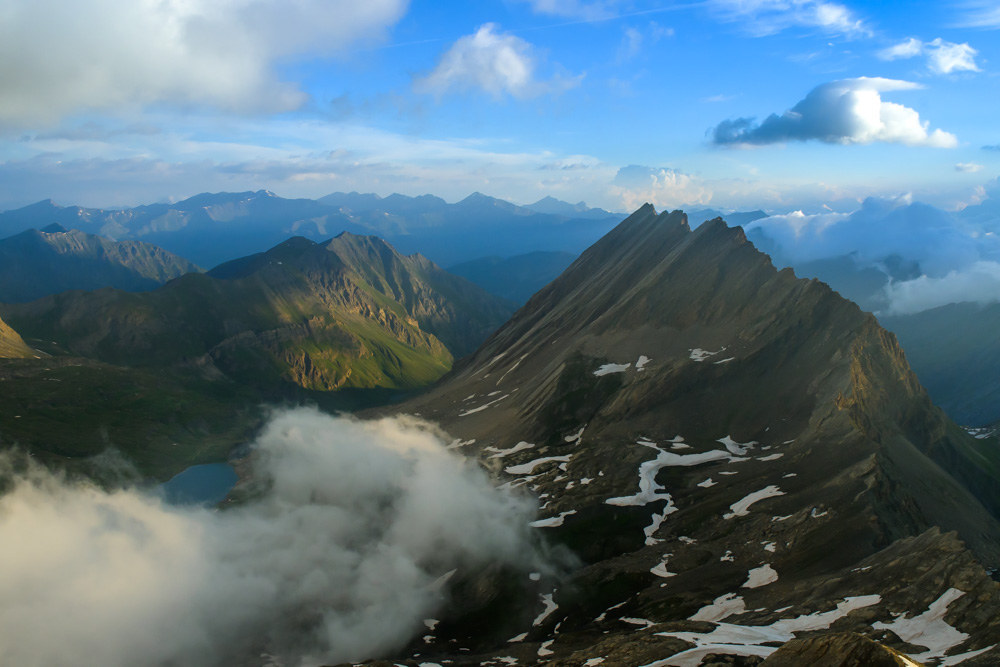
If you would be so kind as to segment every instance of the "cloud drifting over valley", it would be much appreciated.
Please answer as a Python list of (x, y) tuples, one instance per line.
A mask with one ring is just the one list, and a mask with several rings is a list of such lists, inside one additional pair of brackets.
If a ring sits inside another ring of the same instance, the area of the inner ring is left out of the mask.
[(920, 89), (920, 84), (894, 79), (860, 77), (835, 81), (818, 86), (792, 108), (780, 115), (772, 114), (758, 125), (751, 117), (722, 121), (711, 132), (715, 145), (762, 145), (787, 142), (816, 140), (836, 144), (900, 143), (912, 146), (955, 147), (958, 139), (952, 134), (938, 129), (929, 132), (929, 122), (921, 120), (917, 111), (901, 104), (883, 101), (881, 93)]
[(956, 301), (1000, 302), (1000, 218), (992, 212), (996, 200), (987, 197), (984, 202), (955, 214), (924, 204), (913, 202), (911, 197), (869, 198), (853, 213), (827, 213), (808, 215), (799, 211), (765, 218), (746, 226), (748, 238), (770, 255), (779, 266), (801, 266), (818, 261), (849, 257), (859, 269), (876, 268), (885, 273), (887, 282), (883, 298), (888, 314), (903, 314), (917, 312)]
[(0, 551), (0, 655), (5, 663), (29, 667), (62, 664), (101, 667), (168, 664), (201, 665), (231, 664), (267, 652), (286, 665), (313, 665), (365, 659), (403, 645), (443, 603), (443, 580), (452, 569), (469, 576), (489, 562), (534, 569), (541, 565), (527, 533), (535, 508), (525, 500), (496, 491), (481, 469), (445, 451), (441, 434), (428, 424), (404, 417), (364, 423), (301, 409), (277, 413), (257, 439), (257, 472), (266, 484), (261, 497), (222, 512), (168, 506), (156, 497), (133, 490), (104, 491), (89, 484), (65, 481), (37, 468), (14, 476), (9, 459), (0, 460), (0, 475), (17, 480), (0, 501), (0, 542), (19, 547)]

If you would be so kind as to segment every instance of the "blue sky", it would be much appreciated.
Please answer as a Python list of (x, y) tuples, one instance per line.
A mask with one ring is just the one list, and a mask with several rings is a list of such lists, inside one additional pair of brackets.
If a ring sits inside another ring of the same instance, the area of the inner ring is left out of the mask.
[(763, 208), (771, 212), (853, 211), (864, 197), (911, 195), (951, 211), (981, 199), (1000, 171), (1000, 142), (997, 112), (1000, 101), (1000, 3), (970, 0), (898, 3), (827, 2), (820, 0), (705, 0), (699, 3), (628, 0), (485, 0), (447, 3), (416, 0), (95, 0), (71, 5), (60, 0), (8, 0), (0, 25), (0, 208), (12, 208), (50, 197), (60, 203), (107, 207), (183, 198), (200, 192), (268, 189), (287, 197), (318, 197), (334, 191), (434, 193), (454, 202), (476, 190), (524, 204), (548, 195), (624, 212), (650, 200), (659, 207)]

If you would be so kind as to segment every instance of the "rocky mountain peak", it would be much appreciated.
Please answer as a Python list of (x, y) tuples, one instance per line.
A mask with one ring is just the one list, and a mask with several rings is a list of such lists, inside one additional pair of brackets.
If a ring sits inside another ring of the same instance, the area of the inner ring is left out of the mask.
[[(691, 231), (684, 212), (659, 213), (646, 204), (595, 244), (435, 388), (402, 407), (443, 425), (463, 453), (476, 457), (507, 486), (537, 496), (541, 510), (535, 525), (555, 542), (572, 549), (585, 564), (545, 599), (557, 607), (532, 627), (509, 628), (567, 665), (602, 656), (612, 664), (699, 665), (709, 655), (762, 659), (786, 641), (831, 629), (862, 634), (880, 645), (858, 649), (893, 660), (885, 645), (931, 664), (946, 656), (987, 650), (1000, 641), (1000, 630), (957, 599), (1000, 606), (1000, 594), (982, 568), (1000, 565), (1000, 504), (994, 493), (998, 455), (966, 435), (929, 402), (891, 333), (823, 283), (778, 270), (741, 232), (717, 217)], [(961, 629), (948, 646), (904, 630), (900, 615), (925, 618), (940, 609), (956, 609), (948, 622)]]

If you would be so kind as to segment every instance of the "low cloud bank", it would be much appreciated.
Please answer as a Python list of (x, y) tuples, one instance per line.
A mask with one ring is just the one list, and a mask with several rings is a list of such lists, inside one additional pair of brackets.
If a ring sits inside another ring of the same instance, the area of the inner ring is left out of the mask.
[(258, 438), (256, 473), (268, 489), (257, 499), (227, 511), (172, 507), (156, 497), (133, 489), (105, 491), (86, 483), (66, 481), (37, 467), (16, 474), (10, 457), (0, 460), (0, 477), (12, 482), (0, 500), (0, 653), (1, 663), (31, 667), (64, 664), (87, 666), (259, 664), (265, 654), (286, 667), (362, 660), (402, 647), (444, 603), (442, 580), (453, 570), (468, 572), (489, 563), (536, 568), (541, 564), (527, 527), (536, 510), (530, 501), (497, 491), (479, 467), (445, 451), (443, 434), (427, 423), (402, 417), (369, 422), (326, 416), (314, 410), (299, 409), (277, 413)]
[(993, 212), (994, 200), (987, 198), (981, 205), (968, 208), (960, 214), (953, 214), (925, 204), (916, 203), (907, 196), (895, 198), (869, 198), (853, 213), (827, 213), (808, 215), (799, 211), (758, 220), (746, 226), (748, 237), (780, 266), (805, 267), (814, 262), (850, 256), (858, 270), (873, 267), (886, 273), (886, 285), (879, 299), (886, 304), (885, 311), (892, 314), (911, 313), (958, 301), (1000, 302), (1000, 217)]

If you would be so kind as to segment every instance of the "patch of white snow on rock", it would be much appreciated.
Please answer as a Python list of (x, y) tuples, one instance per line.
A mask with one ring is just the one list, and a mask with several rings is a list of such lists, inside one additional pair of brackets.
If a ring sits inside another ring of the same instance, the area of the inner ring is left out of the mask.
[(771, 485), (758, 491), (752, 493), (740, 500), (730, 506), (731, 512), (723, 515), (723, 519), (728, 519), (749, 514), (749, 507), (755, 503), (768, 498), (786, 495), (776, 485)]
[(752, 589), (761, 587), (772, 583), (778, 580), (778, 573), (772, 568), (770, 564), (764, 564), (763, 566), (752, 569), (748, 572), (748, 580), (744, 583), (742, 587)]
[(631, 367), (631, 363), (619, 364), (609, 363), (611, 364), (605, 364), (593, 372), (593, 375), (598, 376), (598, 377), (614, 373), (621, 373), (626, 371)]

